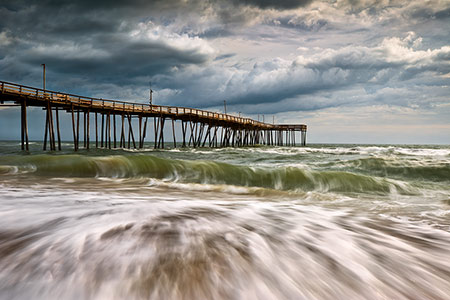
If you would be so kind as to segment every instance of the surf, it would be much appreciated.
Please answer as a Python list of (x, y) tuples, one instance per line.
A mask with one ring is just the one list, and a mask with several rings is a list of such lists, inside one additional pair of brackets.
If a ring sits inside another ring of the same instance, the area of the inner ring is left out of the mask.
[(287, 191), (313, 191), (347, 193), (363, 193), (386, 194), (393, 192), (403, 194), (413, 194), (418, 193), (410, 185), (385, 178), (346, 171), (332, 170), (314, 170), (306, 168), (290, 166), (265, 167), (259, 166), (236, 165), (219, 161), (197, 160), (180, 160), (140, 154), (130, 155), (91, 156), (72, 154), (70, 155), (39, 155), (15, 157), (10, 157), (7, 161), (8, 165), (3, 165), (0, 170), (17, 174), (31, 173), (36, 176), (56, 177), (129, 178), (150, 178), (173, 182), (203, 184), (226, 185), (266, 188)]

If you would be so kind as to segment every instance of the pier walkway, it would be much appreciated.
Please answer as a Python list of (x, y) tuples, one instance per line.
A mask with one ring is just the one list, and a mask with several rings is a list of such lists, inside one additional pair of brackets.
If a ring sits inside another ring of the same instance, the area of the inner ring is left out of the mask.
[[(71, 114), (74, 150), (80, 149), (80, 119), (82, 119), (82, 147), (88, 149), (91, 145), (90, 137), (91, 129), (91, 116), (94, 116), (95, 147), (108, 148), (143, 148), (148, 131), (147, 127), (148, 119), (153, 118), (154, 148), (165, 148), (164, 127), (167, 120), (171, 120), (173, 147), (177, 147), (175, 121), (181, 121), (182, 147), (236, 147), (258, 145), (296, 145), (296, 133), (299, 132), (299, 144), (306, 145), (306, 136), (307, 126), (303, 124), (271, 124), (226, 114), (185, 107), (153, 105), (87, 97), (41, 89), (7, 82), (0, 81), (0, 106), (10, 106), (5, 102), (13, 102), (13, 105), (21, 106), (21, 134), (22, 150), (28, 150), (28, 136), (27, 113), (26, 108), (30, 106), (42, 107), (46, 112), (43, 149), (47, 150), (47, 140), (50, 150), (61, 150), (61, 141), (59, 111), (65, 111)], [(137, 131), (133, 127), (133, 118), (138, 118)]]

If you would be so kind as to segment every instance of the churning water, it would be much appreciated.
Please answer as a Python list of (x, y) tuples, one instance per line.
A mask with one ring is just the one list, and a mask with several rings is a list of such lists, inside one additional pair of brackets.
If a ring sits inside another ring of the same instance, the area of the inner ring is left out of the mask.
[(42, 153), (36, 143), (30, 155), (17, 152), (18, 143), (2, 142), (0, 149), (0, 299), (450, 299), (450, 146), (399, 146), (315, 145), (307, 147), (263, 147), (215, 149), (180, 149), (157, 151), (97, 150), (74, 152)]

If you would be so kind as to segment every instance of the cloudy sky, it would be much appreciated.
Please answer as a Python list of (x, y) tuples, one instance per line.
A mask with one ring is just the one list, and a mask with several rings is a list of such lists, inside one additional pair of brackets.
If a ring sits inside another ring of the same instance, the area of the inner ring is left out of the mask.
[[(304, 0), (208, 0), (127, 0), (78, 0), (0, 0), (0, 80), (41, 87), (42, 83), (42, 62), (47, 65), (47, 89), (105, 98), (147, 102), (150, 81), (154, 90), (154, 103), (165, 105), (176, 105), (221, 111), (226, 99), (228, 112), (255, 118), (263, 114), (267, 120), (283, 123), (304, 123), (309, 125), (309, 142), (376, 143), (429, 143), (450, 144), (450, 1), (345, 0), (326, 1)], [(0, 109), (0, 139), (21, 136), (4, 129), (6, 124), (20, 118), (17, 109), (4, 109)], [(43, 122), (43, 118), (33, 111), (30, 122)], [(42, 134), (32, 132), (32, 137), (40, 139)]]

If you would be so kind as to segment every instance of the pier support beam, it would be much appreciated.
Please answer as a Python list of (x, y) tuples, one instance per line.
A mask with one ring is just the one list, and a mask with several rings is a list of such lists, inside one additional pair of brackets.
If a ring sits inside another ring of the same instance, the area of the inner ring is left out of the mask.
[(79, 129), (80, 125), (79, 127), (80, 119), (80, 111), (81, 110), (77, 109), (77, 116), (76, 133), (76, 139), (77, 149), (79, 149)]
[(113, 117), (113, 130), (114, 146), (113, 144), (114, 148), (117, 148), (117, 144), (116, 129), (116, 115), (114, 112)]
[(135, 150), (136, 148), (136, 144), (134, 135), (132, 127), (131, 115), (129, 113), (127, 117), (128, 117), (129, 129), (129, 135), (128, 148), (130, 148), (130, 135), (131, 137), (133, 142), (133, 146)]
[(78, 150), (77, 139), (75, 123), (74, 108), (72, 103), (71, 108), (72, 123), (73, 133), (74, 147), (74, 151), (76, 151)]
[(173, 143), (173, 147), (176, 148), (176, 142), (175, 127), (175, 122), (173, 118), (172, 119), (172, 127)]
[(90, 147), (90, 110), (87, 110), (87, 115), (86, 113), (87, 119), (87, 126), (86, 141), (87, 139), (86, 144), (86, 149), (89, 149)]
[(144, 148), (144, 144), (146, 136), (147, 128), (148, 117), (146, 117), (144, 122), (143, 131), (142, 135), (141, 148)]
[(155, 115), (154, 120), (154, 149), (157, 149), (158, 145), (158, 140), (159, 126), (160, 122), (156, 120), (157, 118)]
[(103, 148), (104, 134), (104, 115), (105, 114), (101, 113), (101, 134), (100, 143), (100, 147)]
[(95, 136), (96, 144), (96, 148), (98, 148), (98, 119), (97, 112), (95, 112)]
[(23, 100), (21, 103), (21, 149), (24, 150), (29, 151), (28, 131), (27, 120), (26, 104), (26, 100)]
[(165, 117), (162, 116), (159, 118), (160, 120), (159, 138), (158, 143), (158, 148), (160, 148), (164, 149), (164, 131)]
[(46, 110), (46, 121), (44, 137), (44, 141), (43, 150), (46, 150), (47, 144), (47, 136), (49, 139), (50, 150), (56, 150), (55, 142), (55, 138), (53, 124), (53, 116), (50, 101), (47, 101)]
[(61, 137), (60, 133), (59, 116), (58, 107), (55, 108), (56, 125), (57, 129), (58, 145), (58, 150), (61, 151)]
[(121, 117), (121, 133), (119, 147), (121, 148), (125, 148), (126, 141), (125, 134), (125, 122), (124, 115), (122, 112)]

